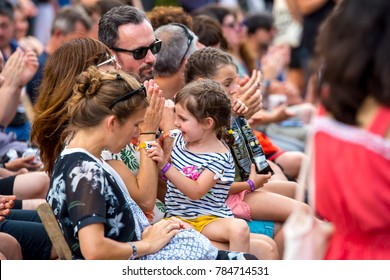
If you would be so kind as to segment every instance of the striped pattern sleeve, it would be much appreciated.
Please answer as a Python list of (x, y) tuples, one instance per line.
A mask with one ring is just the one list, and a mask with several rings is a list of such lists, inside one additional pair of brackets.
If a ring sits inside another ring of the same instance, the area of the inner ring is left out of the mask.
[(175, 140), (171, 156), (171, 160), (175, 168), (179, 170), (185, 175), (190, 178), (196, 180), (203, 170), (207, 169), (215, 174), (216, 183), (201, 199), (193, 200), (184, 195), (180, 190), (168, 180), (168, 188), (165, 201), (167, 209), (168, 216), (178, 216), (187, 219), (192, 219), (206, 215), (214, 215), (220, 217), (233, 217), (232, 213), (225, 203), (230, 187), (234, 179), (235, 172), (233, 159), (230, 152), (224, 153), (192, 153), (185, 148), (185, 143), (180, 133)]

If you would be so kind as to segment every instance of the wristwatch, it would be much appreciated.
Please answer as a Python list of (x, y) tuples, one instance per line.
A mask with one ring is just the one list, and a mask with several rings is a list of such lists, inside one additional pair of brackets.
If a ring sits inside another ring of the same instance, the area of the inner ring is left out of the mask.
[(132, 248), (133, 251), (130, 257), (129, 258), (129, 259), (134, 260), (137, 256), (137, 249), (133, 242), (128, 242), (128, 244), (130, 244)]

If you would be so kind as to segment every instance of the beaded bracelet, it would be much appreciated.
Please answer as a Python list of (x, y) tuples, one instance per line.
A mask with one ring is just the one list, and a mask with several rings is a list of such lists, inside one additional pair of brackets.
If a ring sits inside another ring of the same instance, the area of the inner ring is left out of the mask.
[(145, 131), (147, 132), (140, 132), (140, 135), (151, 134), (157, 135), (156, 134), (158, 133), (150, 131)]
[(246, 181), (248, 183), (250, 187), (250, 191), (252, 192), (255, 191), (255, 185), (253, 181), (249, 179)]
[(165, 175), (165, 174), (169, 169), (171, 167), (171, 163), (167, 162), (161, 170), (161, 176), (162, 174), (161, 178), (164, 180), (167, 180), (166, 176)]

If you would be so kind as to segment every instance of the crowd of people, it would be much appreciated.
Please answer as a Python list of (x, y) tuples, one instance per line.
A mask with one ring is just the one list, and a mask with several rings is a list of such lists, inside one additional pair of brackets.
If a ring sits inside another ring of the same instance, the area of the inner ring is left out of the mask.
[[(390, 4), (379, 0), (326, 0), (222, 1), (188, 5), (179, 1), (176, 6), (156, 6), (150, 1), (98, 0), (57, 1), (8, 0), (0, 2), (0, 159), (0, 259), (54, 259), (58, 256), (36, 210), (42, 202), (50, 204), (74, 259), (210, 260), (257, 259), (272, 260), (283, 259), (285, 242), (283, 228), (291, 213), (298, 208), (315, 214), (316, 218), (333, 223), (334, 229), (324, 259), (390, 259), (390, 226), (385, 217), (390, 204), (390, 178), (385, 170), (390, 166), (390, 105), (385, 54), (390, 44)], [(314, 193), (306, 193), (306, 201), (295, 200), (303, 162), (309, 161)], [(259, 159), (269, 167), (265, 173), (259, 170)], [(49, 17), (44, 28), (40, 28), (44, 15)], [(243, 128), (236, 127), (238, 118), (246, 124)], [(252, 139), (247, 147), (240, 139)], [(261, 157), (253, 155), (255, 149), (262, 151)], [(315, 204), (308, 204), (308, 197), (314, 197)]]

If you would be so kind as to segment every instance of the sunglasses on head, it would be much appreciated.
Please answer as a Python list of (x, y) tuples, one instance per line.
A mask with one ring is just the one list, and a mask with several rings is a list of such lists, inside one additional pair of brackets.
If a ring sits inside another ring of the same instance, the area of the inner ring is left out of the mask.
[(112, 65), (113, 67), (118, 68), (117, 63), (115, 56), (110, 56), (108, 59), (98, 64), (97, 67), (99, 67), (109, 64), (107, 65)]
[(141, 85), (141, 87), (130, 92), (120, 97), (110, 104), (109, 109), (111, 109), (118, 103), (129, 99), (134, 96), (141, 93), (144, 98), (148, 98), (147, 97), (146, 89), (144, 85)]
[(156, 38), (155, 40), (150, 46), (146, 47), (140, 47), (136, 49), (132, 50), (131, 50), (115, 47), (110, 48), (114, 51), (119, 52), (126, 52), (131, 53), (133, 54), (133, 58), (137, 60), (143, 59), (147, 54), (150, 49), (152, 53), (153, 54), (157, 54), (161, 49), (162, 42), (160, 39)]
[(192, 42), (194, 38), (191, 34), (187, 27), (184, 25), (180, 23), (172, 23), (172, 25), (178, 26), (183, 29), (184, 32), (187, 39), (187, 45), (186, 50), (184, 54), (181, 59), (180, 65), (181, 65), (189, 50)]

